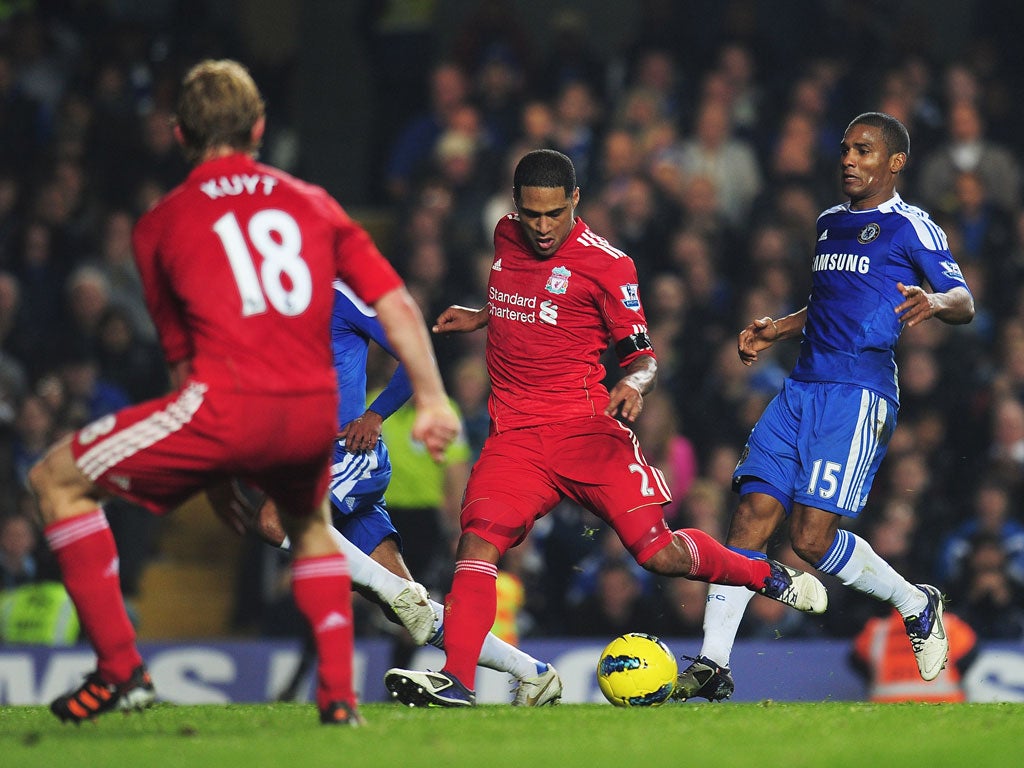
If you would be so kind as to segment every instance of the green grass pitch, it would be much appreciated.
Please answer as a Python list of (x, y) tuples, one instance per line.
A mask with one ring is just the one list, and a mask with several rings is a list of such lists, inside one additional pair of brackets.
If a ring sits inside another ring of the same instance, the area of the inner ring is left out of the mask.
[(79, 768), (162, 768), (174, 766), (233, 768), (340, 766), (519, 768), (597, 768), (601, 766), (678, 766), (794, 768), (865, 768), (871, 766), (1006, 766), (1018, 764), (1024, 745), (1024, 704), (875, 705), (862, 703), (678, 703), (650, 709), (618, 709), (607, 705), (570, 704), (531, 710), (491, 704), (463, 710), (410, 709), (394, 704), (369, 704), (361, 707), (368, 725), (357, 729), (322, 727), (311, 704), (282, 704), (177, 706), (162, 703), (143, 713), (113, 713), (79, 726), (60, 724), (45, 707), (0, 707), (0, 763), (13, 768), (72, 766)]

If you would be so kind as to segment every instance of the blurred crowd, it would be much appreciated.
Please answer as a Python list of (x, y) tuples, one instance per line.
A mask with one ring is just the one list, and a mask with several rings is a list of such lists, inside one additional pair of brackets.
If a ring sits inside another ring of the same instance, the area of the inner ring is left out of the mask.
[[(875, 109), (898, 116), (911, 130), (910, 163), (898, 188), (906, 201), (923, 206), (943, 228), (975, 296), (979, 315), (968, 327), (929, 322), (904, 334), (897, 356), (901, 374), (900, 422), (862, 518), (850, 523), (908, 579), (938, 584), (982, 638), (1024, 638), (1024, 202), (1024, 61), (1016, 53), (1024, 12), (1011, 2), (976, 2), (956, 56), (936, 56), (926, 20), (876, 3), (640, 2), (632, 31), (612, 47), (594, 44), (585, 11), (554, 10), (544, 18), (544, 45), (510, 1), (486, 0), (455, 20), (442, 45), (438, 18), (395, 30), (384, 23), (387, 3), (366, 3), (358, 18), (381, 107), (374, 116), (373, 179), (359, 204), (385, 222), (382, 244), (430, 319), (451, 303), (479, 306), (484, 300), (494, 223), (511, 209), (511, 169), (526, 150), (552, 146), (574, 159), (582, 192), (579, 214), (594, 230), (634, 258), (661, 375), (636, 429), (648, 459), (666, 473), (675, 499), (666, 512), (672, 527), (693, 526), (724, 540), (733, 503), (729, 479), (748, 432), (796, 358), (797, 343), (775, 347), (750, 369), (738, 362), (735, 334), (754, 317), (787, 315), (806, 303), (817, 213), (838, 202), (838, 144), (851, 117)], [(130, 235), (134, 219), (187, 172), (171, 132), (174, 89), (184, 67), (203, 55), (232, 55), (246, 62), (246, 51), (194, 4), (193, 24), (148, 25), (87, 2), (32, 2), (0, 6), (0, 571), (7, 582), (47, 571), (47, 556), (25, 518), (32, 507), (23, 485), (28, 467), (55, 438), (105, 413), (163, 392), (168, 382), (131, 258)], [(593, 516), (567, 503), (545, 518), (501, 566), (512, 581), (518, 635), (600, 635), (643, 630), (674, 637), (699, 635), (706, 587), (681, 580), (662, 581), (639, 569)], [(438, 481), (461, 484), (487, 430), (483, 334), (435, 340), (439, 361), (466, 424), (470, 455)], [(853, 636), (879, 608), (850, 590), (836, 590), (829, 613), (811, 618), (756, 597), (740, 631), (744, 637)], [(406, 539), (414, 574), (442, 597), (451, 571), (459, 486), (409, 504), (436, 522)], [(120, 542), (128, 595), (158, 544), (145, 513), (121, 504), (107, 511)], [(240, 595), (239, 627), (267, 626), (266, 595)], [(761, 16), (770, 11), (785, 36), (769, 34)], [(289, 123), (278, 102), (270, 106), (270, 122)], [(795, 564), (791, 550), (772, 553)]]

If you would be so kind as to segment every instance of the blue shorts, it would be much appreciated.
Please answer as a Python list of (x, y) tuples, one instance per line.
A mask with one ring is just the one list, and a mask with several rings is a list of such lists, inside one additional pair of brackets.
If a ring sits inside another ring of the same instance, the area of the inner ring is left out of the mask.
[(734, 486), (741, 493), (753, 491), (766, 492), (780, 500), (788, 512), (794, 502), (849, 517), (857, 517), (862, 510), (896, 424), (896, 405), (872, 391), (850, 384), (804, 382), (787, 379), (782, 390), (769, 404), (751, 432), (733, 476)]
[(330, 471), (329, 493), (332, 506), (332, 522), (342, 535), (368, 555), (387, 537), (394, 537), (401, 551), (402, 541), (387, 511), (384, 495), (391, 478), (392, 471), (388, 453), (383, 441), (379, 440), (376, 449), (370, 453), (354, 454), (346, 451), (341, 441), (336, 442), (333, 461)]

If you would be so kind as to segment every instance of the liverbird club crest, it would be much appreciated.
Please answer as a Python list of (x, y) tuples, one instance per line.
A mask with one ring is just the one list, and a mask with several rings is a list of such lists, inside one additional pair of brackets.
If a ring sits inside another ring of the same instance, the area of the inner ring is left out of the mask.
[(545, 285), (545, 290), (553, 294), (565, 294), (567, 290), (569, 278), (572, 272), (563, 266), (554, 267)]

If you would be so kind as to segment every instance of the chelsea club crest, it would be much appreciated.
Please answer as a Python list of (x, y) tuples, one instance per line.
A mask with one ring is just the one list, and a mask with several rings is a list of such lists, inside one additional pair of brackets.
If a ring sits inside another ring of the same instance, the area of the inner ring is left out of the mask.
[(545, 285), (545, 290), (553, 294), (561, 295), (566, 293), (571, 272), (563, 266), (554, 267)]
[(880, 233), (880, 226), (875, 223), (870, 223), (862, 228), (859, 233), (857, 239), (862, 244), (870, 243), (878, 237)]

